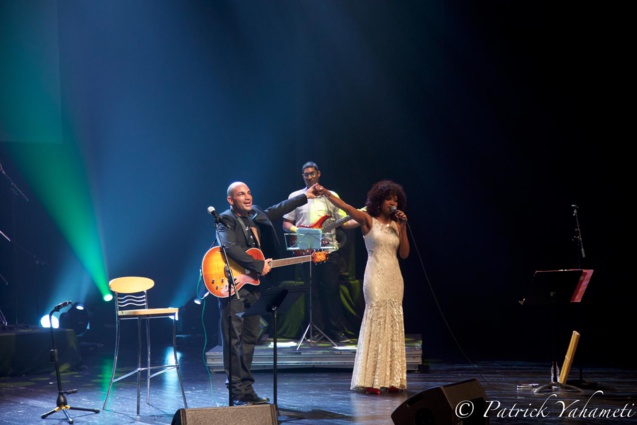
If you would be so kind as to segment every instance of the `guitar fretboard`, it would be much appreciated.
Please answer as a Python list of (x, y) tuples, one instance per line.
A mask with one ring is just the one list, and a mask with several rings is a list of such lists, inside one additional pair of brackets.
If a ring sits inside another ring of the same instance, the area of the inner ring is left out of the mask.
[[(331, 223), (326, 224), (322, 229), (324, 233), (330, 232), (338, 227), (342, 224), (348, 221), (352, 218), (350, 215), (348, 215)], [(366, 211), (366, 207), (362, 207), (364, 208), (359, 209), (359, 211)]]
[(284, 266), (301, 263), (308, 262), (312, 260), (313, 256), (311, 255), (306, 255), (304, 256), (294, 257), (279, 259), (272, 260), (271, 264), (271, 268), (279, 267)]
[(351, 219), (352, 218), (348, 215), (331, 223), (326, 224), (322, 229), (323, 232), (326, 233), (330, 232), (338, 227), (342, 224)]

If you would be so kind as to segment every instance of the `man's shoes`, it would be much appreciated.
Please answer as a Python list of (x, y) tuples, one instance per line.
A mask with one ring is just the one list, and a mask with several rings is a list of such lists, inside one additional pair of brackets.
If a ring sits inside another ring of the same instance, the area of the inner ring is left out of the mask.
[(236, 399), (232, 401), (233, 406), (243, 406), (248, 405), (248, 403), (239, 399)]
[(243, 396), (238, 400), (242, 402), (245, 404), (266, 404), (269, 402), (269, 398), (265, 397), (260, 397), (255, 393), (251, 393)]
[(337, 343), (342, 343), (346, 344), (351, 342), (351, 340), (342, 332), (338, 331), (329, 335), (332, 340)]

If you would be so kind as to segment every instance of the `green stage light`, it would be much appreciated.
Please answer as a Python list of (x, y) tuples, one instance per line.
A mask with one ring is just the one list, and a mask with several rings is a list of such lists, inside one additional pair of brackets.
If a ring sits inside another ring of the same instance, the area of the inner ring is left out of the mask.
[(66, 144), (52, 144), (38, 145), (25, 144), (12, 146), (12, 154), (31, 186), (81, 262), (102, 295), (105, 296), (109, 293), (106, 269), (99, 226), (93, 209), (91, 192), (86, 174), (83, 168), (83, 160), (73, 147)]

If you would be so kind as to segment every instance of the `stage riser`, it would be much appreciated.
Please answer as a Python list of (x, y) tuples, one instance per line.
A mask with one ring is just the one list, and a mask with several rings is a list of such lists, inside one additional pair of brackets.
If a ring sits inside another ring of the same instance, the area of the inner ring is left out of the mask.
[[(51, 359), (52, 341), (51, 330), (42, 328), (27, 326), (10, 326), (0, 332), (0, 376), (16, 376), (51, 372), (55, 369)], [(70, 329), (54, 329), (54, 335), (60, 370), (64, 372), (81, 368), (83, 361), (79, 349), (79, 344), (75, 332)]]

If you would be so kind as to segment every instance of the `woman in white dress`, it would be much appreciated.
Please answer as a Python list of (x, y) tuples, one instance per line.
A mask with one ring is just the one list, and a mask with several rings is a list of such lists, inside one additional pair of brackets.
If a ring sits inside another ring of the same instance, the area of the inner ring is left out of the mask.
[(407, 218), (404, 212), (406, 197), (402, 186), (389, 180), (383, 180), (374, 184), (368, 193), (365, 211), (358, 210), (323, 188), (317, 188), (335, 205), (343, 210), (361, 225), (368, 256), (365, 272), (363, 289), (365, 301), (365, 310), (360, 330), (351, 385), (351, 389), (363, 391), (369, 394), (379, 394), (383, 391), (395, 392), (406, 389), (406, 362), (403, 309), (402, 307), (404, 284), (397, 256), (403, 259), (408, 258), (410, 247), (406, 229)]

